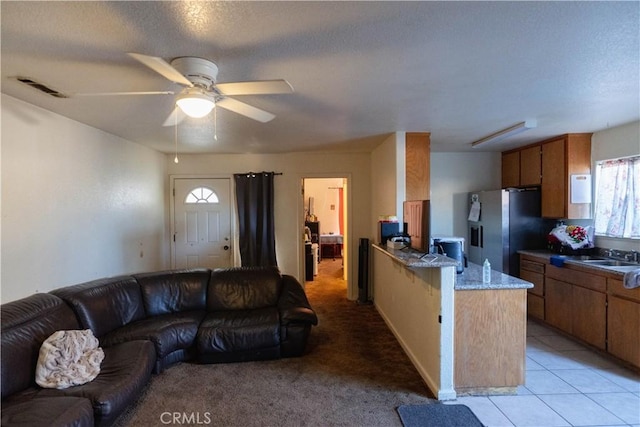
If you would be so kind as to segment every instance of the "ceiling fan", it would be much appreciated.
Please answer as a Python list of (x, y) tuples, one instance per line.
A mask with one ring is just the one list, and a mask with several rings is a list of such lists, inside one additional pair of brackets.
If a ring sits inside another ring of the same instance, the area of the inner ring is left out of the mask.
[[(273, 119), (276, 115), (229, 97), (242, 95), (285, 94), (294, 92), (293, 88), (285, 79), (271, 80), (221, 83), (216, 83), (218, 68), (214, 62), (198, 57), (179, 57), (174, 59), (169, 63), (162, 58), (135, 53), (127, 53), (133, 58), (169, 80), (186, 87), (179, 92), (169, 91), (135, 92), (77, 93), (72, 96), (109, 96), (132, 95), (176, 95), (176, 108), (164, 122), (163, 126), (170, 126), (183, 120), (185, 115), (196, 118), (204, 117), (208, 114), (217, 106), (264, 123)], [(40, 84), (29, 79), (17, 78), (22, 82), (44, 91), (53, 96), (65, 98), (70, 96), (56, 92)]]

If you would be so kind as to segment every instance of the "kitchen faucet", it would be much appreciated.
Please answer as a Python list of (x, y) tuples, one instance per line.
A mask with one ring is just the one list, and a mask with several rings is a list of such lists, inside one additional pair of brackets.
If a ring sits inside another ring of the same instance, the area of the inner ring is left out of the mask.
[(632, 251), (626, 253), (624, 257), (626, 261), (631, 261), (635, 263), (639, 263), (640, 261), (640, 252), (634, 250), (630, 250)]

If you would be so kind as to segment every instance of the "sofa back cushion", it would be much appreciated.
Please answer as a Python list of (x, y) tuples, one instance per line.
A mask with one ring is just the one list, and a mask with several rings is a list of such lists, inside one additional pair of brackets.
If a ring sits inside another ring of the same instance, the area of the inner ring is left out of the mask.
[(211, 273), (210, 269), (193, 269), (189, 270), (177, 270), (147, 273), (134, 275), (140, 286), (145, 310), (147, 316), (154, 316), (171, 313), (206, 309), (206, 302), (207, 288)]
[(25, 298), (4, 304), (0, 307), (1, 343), (2, 355), (0, 359), (1, 371), (1, 393), (2, 399), (14, 393), (35, 385), (35, 371), (41, 345), (50, 335), (59, 330), (72, 330), (81, 328), (75, 315), (69, 306), (61, 299), (49, 294), (39, 293)]
[(73, 309), (76, 313), (79, 321), (84, 329), (90, 328), (96, 337), (100, 337), (118, 328), (145, 317), (143, 302), (139, 284), (132, 276), (120, 276), (118, 277), (100, 279), (85, 283), (54, 290), (51, 293), (65, 300)]
[(277, 267), (237, 267), (226, 269), (220, 269), (212, 271), (208, 289), (207, 306), (207, 311), (230, 310), (239, 310), (261, 308), (276, 305), (280, 294), (282, 277)]

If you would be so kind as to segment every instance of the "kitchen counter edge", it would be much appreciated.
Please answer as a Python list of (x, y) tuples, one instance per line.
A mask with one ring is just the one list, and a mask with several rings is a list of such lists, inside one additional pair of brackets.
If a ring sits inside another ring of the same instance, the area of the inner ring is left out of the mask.
[[(494, 290), (517, 289), (525, 289), (532, 288), (533, 284), (522, 279), (507, 275), (495, 270), (491, 270), (491, 279), (489, 283), (483, 283), (482, 278), (482, 267), (473, 263), (468, 263), (468, 265), (461, 274), (455, 274), (455, 281), (454, 290)], [(425, 254), (408, 248), (399, 250), (384, 247), (375, 243), (371, 245), (376, 249), (409, 268), (436, 268), (453, 266), (454, 267), (458, 265), (458, 261), (440, 254), (428, 254), (428, 260), (421, 256)]]
[[(565, 260), (565, 266), (579, 270), (590, 272), (596, 272), (600, 274), (622, 280), (625, 274), (626, 273), (600, 266), (587, 264), (576, 260), (572, 260), (570, 254)], [(518, 254), (525, 255), (543, 260), (545, 263), (550, 264), (550, 256), (563, 256), (561, 255), (547, 250), (541, 249), (539, 250), (522, 250), (518, 251)]]

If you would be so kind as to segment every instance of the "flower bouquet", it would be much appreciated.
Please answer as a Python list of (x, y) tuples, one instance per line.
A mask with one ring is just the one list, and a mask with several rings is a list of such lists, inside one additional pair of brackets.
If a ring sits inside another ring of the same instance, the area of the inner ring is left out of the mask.
[(589, 226), (584, 227), (575, 225), (561, 225), (552, 229), (547, 238), (550, 249), (556, 252), (563, 253), (567, 253), (580, 250), (593, 248), (593, 227)]

